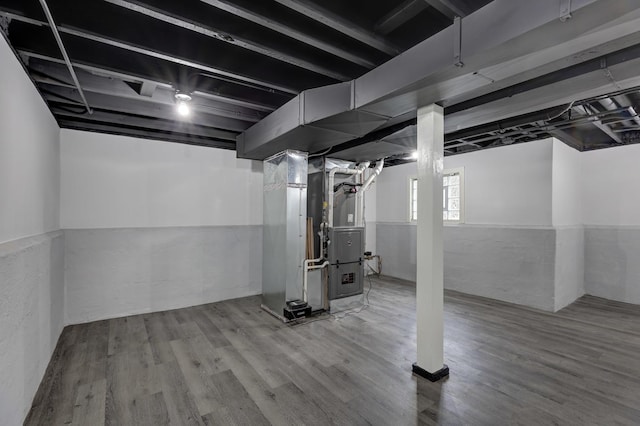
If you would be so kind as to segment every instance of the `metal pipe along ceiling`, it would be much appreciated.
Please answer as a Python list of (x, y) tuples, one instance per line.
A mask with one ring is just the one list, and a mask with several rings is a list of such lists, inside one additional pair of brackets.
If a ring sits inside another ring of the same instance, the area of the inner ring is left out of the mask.
[(70, 59), (65, 48), (50, 10), (45, 0), (39, 0), (51, 28), (55, 39), (63, 56), (66, 65), (76, 86), (88, 113), (92, 114), (93, 112), (88, 103)]
[[(317, 152), (338, 144), (358, 138), (384, 126), (390, 119), (416, 111), (417, 107), (433, 103), (452, 105), (490, 93), (498, 88), (520, 83), (589, 59), (593, 49), (600, 56), (628, 47), (634, 42), (630, 36), (640, 34), (640, 2), (628, 0), (616, 2), (616, 8), (595, 0), (574, 0), (571, 4), (572, 19), (561, 22), (557, 0), (496, 0), (463, 19), (459, 26), (451, 26), (355, 80), (305, 91), (238, 136), (237, 143), (239, 158), (261, 159), (287, 148)], [(455, 66), (455, 54), (465, 66)], [(453, 47), (457, 38), (461, 41), (459, 50)], [(511, 116), (522, 114), (520, 110), (513, 110)], [(591, 83), (579, 81), (583, 86)]]

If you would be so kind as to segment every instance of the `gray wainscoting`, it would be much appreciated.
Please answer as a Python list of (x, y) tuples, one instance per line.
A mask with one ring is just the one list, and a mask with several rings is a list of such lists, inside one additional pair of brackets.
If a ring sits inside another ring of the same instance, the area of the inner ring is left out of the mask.
[(377, 253), (382, 257), (382, 269), (383, 275), (394, 277), (410, 281), (416, 281), (416, 225), (405, 223), (384, 223), (378, 222), (376, 225), (376, 247)]
[[(464, 225), (460, 226), (444, 226), (444, 284), (445, 288), (551, 311), (555, 309), (555, 275), (556, 231), (552, 228), (531, 227), (533, 228)], [(416, 259), (416, 232), (415, 225), (402, 223), (377, 223), (377, 250), (383, 259), (383, 274), (408, 280), (415, 281)]]
[(444, 266), (445, 288), (533, 307), (550, 311), (554, 310), (555, 272), (555, 233), (554, 229), (536, 228), (515, 228), (480, 226), (446, 226), (444, 232)]
[(66, 272), (67, 324), (73, 324), (102, 319), (190, 306), (252, 295), (261, 294), (262, 254), (262, 226), (218, 226), (214, 227), (190, 227), (66, 230), (66, 250), (65, 254)]
[(585, 244), (584, 229), (581, 225), (572, 227), (559, 227), (555, 229), (556, 233), (555, 285), (555, 294), (554, 309), (557, 311), (572, 303), (578, 298), (585, 294), (584, 276), (585, 270)]
[(640, 227), (607, 227), (585, 226), (585, 289), (588, 294), (613, 300), (636, 304), (640, 304)]
[(64, 237), (62, 232), (57, 231), (0, 244), (0, 423), (10, 425), (22, 424), (30, 406), (63, 328), (64, 316)]

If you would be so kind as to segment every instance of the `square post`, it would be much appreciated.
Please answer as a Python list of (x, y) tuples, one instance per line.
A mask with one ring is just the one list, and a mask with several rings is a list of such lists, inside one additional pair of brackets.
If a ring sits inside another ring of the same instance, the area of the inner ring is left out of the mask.
[(417, 276), (416, 283), (417, 361), (413, 366), (413, 372), (432, 381), (436, 381), (448, 375), (450, 370), (444, 363), (443, 344), (443, 310), (444, 306), (443, 281), (443, 215), (442, 210), (443, 196), (442, 192), (444, 137), (444, 119), (443, 108), (435, 104), (417, 109), (417, 167), (418, 173), (417, 204)]

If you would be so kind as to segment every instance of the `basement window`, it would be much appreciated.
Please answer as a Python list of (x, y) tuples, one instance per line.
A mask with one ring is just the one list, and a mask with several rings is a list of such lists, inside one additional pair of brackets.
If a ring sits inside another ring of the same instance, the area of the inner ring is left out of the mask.
[[(443, 219), (444, 223), (463, 223), (464, 219), (464, 168), (448, 169), (443, 172)], [(417, 178), (411, 178), (409, 184), (409, 203), (410, 221), (417, 221)]]

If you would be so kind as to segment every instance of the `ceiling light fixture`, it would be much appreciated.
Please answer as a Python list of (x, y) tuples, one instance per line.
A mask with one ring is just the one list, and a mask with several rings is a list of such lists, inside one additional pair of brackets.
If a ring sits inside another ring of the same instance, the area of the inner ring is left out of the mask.
[(185, 93), (178, 91), (175, 95), (176, 103), (177, 107), (177, 111), (180, 116), (185, 117), (189, 116), (191, 111), (189, 104), (192, 99), (191, 96)]

